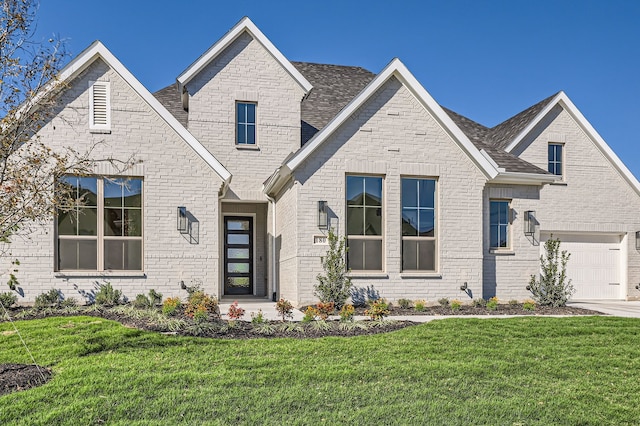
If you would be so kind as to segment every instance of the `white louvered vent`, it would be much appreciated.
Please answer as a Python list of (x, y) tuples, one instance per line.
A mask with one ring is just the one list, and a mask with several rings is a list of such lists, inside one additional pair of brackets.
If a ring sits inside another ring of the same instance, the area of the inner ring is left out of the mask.
[(89, 90), (90, 96), (90, 129), (105, 130), (110, 130), (110, 89), (109, 82), (92, 82)]

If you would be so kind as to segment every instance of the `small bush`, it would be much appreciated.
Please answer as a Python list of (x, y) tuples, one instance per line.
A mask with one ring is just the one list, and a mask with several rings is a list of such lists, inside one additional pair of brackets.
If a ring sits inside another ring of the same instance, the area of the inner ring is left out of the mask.
[(385, 316), (389, 315), (390, 312), (388, 308), (388, 304), (385, 299), (379, 299), (372, 302), (370, 306), (364, 313), (369, 316), (373, 320), (382, 320)]
[(526, 300), (523, 304), (523, 310), (528, 311), (534, 311), (536, 307), (536, 305), (534, 301), (532, 300)]
[(316, 304), (316, 309), (318, 313), (318, 314), (322, 320), (326, 320), (327, 319), (329, 315), (333, 314), (335, 310), (335, 306), (334, 302), (330, 302), (324, 303), (320, 302)]
[(251, 313), (251, 323), (254, 324), (263, 324), (267, 322), (261, 309), (256, 313), (254, 312)]
[(62, 299), (61, 295), (59, 290), (55, 289), (52, 289), (47, 292), (41, 294), (37, 296), (34, 303), (34, 307), (37, 309), (41, 309), (49, 307), (58, 307)]
[(455, 299), (451, 301), (450, 306), (451, 310), (453, 311), (457, 311), (461, 309), (462, 303), (461, 301)]
[(426, 308), (426, 301), (422, 300), (416, 300), (414, 303), (414, 307), (415, 311), (420, 312), (424, 312)]
[(122, 291), (114, 289), (111, 283), (107, 282), (106, 284), (100, 286), (99, 290), (95, 295), (95, 301), (96, 305), (103, 306), (114, 306), (122, 303)]
[(540, 262), (541, 272), (539, 276), (532, 275), (526, 289), (530, 291), (534, 300), (540, 305), (557, 307), (564, 306), (575, 291), (571, 281), (566, 274), (566, 267), (571, 255), (566, 250), (560, 251), (560, 240), (552, 237), (544, 243), (544, 255), (540, 257)]
[(472, 301), (474, 307), (485, 307), (487, 303), (487, 302), (485, 299), (481, 298), (476, 298), (478, 299), (474, 299), (473, 302)]
[(287, 300), (283, 298), (281, 298), (276, 304), (276, 309), (279, 314), (282, 318), (283, 323), (287, 318), (292, 318), (293, 316), (292, 311), (293, 313), (293, 305)]
[(354, 306), (350, 304), (345, 304), (341, 309), (339, 313), (340, 315), (340, 321), (343, 322), (349, 322), (353, 321), (354, 313), (355, 315), (355, 310)]
[(511, 306), (515, 306), (519, 304), (518, 300), (512, 299), (513, 300), (509, 300), (508, 303)]
[(220, 312), (217, 299), (199, 290), (189, 294), (186, 306), (185, 307), (185, 315), (196, 320), (201, 320), (208, 319), (210, 316), (216, 319), (220, 319)]
[(402, 298), (397, 301), (399, 307), (403, 309), (408, 309), (412, 307), (412, 301), (408, 299)]
[(239, 307), (237, 301), (234, 301), (229, 307), (229, 309), (227, 314), (230, 320), (237, 320), (241, 319), (244, 315), (245, 313), (245, 309)]
[(134, 307), (142, 309), (151, 307), (151, 303), (147, 296), (143, 294), (138, 294), (133, 302)]
[(450, 302), (448, 298), (442, 298), (438, 300), (438, 303), (443, 307), (449, 307), (450, 303)]
[(18, 298), (16, 294), (9, 292), (2, 292), (4, 293), (0, 293), (0, 304), (5, 308), (9, 308), (15, 304), (17, 302)]
[(493, 311), (497, 310), (498, 304), (498, 298), (494, 296), (495, 297), (490, 298), (486, 305), (487, 309), (491, 311)]
[(315, 320), (316, 318), (319, 314), (317, 309), (312, 306), (308, 306), (304, 313), (304, 315), (302, 321), (304, 323), (309, 323)]
[(157, 292), (153, 289), (151, 289), (148, 294), (148, 298), (150, 302), (151, 306), (156, 306), (161, 304), (163, 295), (162, 294)]
[(62, 299), (59, 305), (63, 308), (76, 307), (78, 304), (77, 300), (74, 298), (66, 298)]
[(170, 297), (165, 300), (162, 307), (162, 311), (164, 315), (169, 316), (173, 316), (181, 305), (181, 301), (180, 298), (176, 297)]
[(316, 278), (318, 283), (314, 285), (314, 295), (318, 297), (322, 303), (326, 303), (333, 302), (335, 307), (339, 309), (343, 306), (351, 294), (351, 290), (352, 286), (351, 279), (347, 274), (346, 259), (346, 239), (335, 234), (336, 233), (330, 228), (327, 236), (329, 246), (325, 256), (321, 256), (321, 263), (324, 271), (324, 275), (318, 274)]

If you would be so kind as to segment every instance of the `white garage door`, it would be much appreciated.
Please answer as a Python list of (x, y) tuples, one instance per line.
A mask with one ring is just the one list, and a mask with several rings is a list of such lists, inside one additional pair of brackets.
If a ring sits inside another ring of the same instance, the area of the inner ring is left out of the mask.
[[(573, 300), (614, 299), (624, 299), (625, 295), (621, 272), (621, 235), (588, 235), (562, 234), (554, 233), (553, 238), (559, 238), (561, 242), (560, 249), (568, 251), (571, 255), (567, 267), (567, 274), (576, 290), (572, 298)], [(544, 253), (544, 243), (550, 236), (543, 234), (541, 238), (541, 253)]]

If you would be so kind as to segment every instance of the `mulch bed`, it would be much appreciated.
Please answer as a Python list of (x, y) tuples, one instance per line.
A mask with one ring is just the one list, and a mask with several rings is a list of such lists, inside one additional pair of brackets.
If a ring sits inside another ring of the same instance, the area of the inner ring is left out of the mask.
[(0, 364), (0, 396), (11, 392), (25, 390), (37, 386), (42, 385), (48, 381), (51, 377), (51, 370), (46, 368), (34, 365), (16, 364)]

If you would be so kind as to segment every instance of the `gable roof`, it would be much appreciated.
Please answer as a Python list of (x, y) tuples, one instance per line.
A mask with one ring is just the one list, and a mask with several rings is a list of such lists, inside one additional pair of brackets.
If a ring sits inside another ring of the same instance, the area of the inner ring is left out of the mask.
[(177, 77), (177, 81), (180, 93), (182, 93), (184, 86), (221, 53), (242, 34), (247, 32), (265, 48), (302, 88), (306, 94), (311, 90), (312, 86), (309, 82), (285, 57), (258, 28), (249, 18), (245, 16), (224, 36), (214, 44), (202, 55)]
[(59, 77), (60, 81), (67, 81), (72, 79), (82, 72), (97, 59), (100, 58), (124, 80), (194, 151), (216, 172), (227, 186), (230, 181), (232, 176), (230, 172), (170, 113), (124, 66), (100, 41), (95, 41), (61, 70)]

